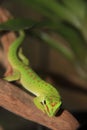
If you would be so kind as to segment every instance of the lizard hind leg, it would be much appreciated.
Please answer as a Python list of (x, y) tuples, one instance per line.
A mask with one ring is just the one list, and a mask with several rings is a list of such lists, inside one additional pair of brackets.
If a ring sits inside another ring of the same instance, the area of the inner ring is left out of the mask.
[(20, 79), (20, 72), (16, 70), (15, 70), (12, 72), (13, 73), (3, 78), (4, 80), (9, 81), (15, 81)]
[(23, 53), (22, 48), (19, 48), (18, 55), (19, 57), (25, 65), (29, 65), (29, 60), (25, 57)]

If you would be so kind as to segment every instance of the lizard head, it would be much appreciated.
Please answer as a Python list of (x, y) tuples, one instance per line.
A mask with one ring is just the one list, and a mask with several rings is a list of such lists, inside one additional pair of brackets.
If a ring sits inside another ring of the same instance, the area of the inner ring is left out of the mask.
[(45, 114), (46, 112), (49, 117), (50, 115), (50, 117), (55, 115), (59, 109), (62, 103), (60, 97), (54, 97), (56, 96), (51, 97), (53, 96), (48, 97), (46, 96), (43, 101), (42, 104), (44, 108)]

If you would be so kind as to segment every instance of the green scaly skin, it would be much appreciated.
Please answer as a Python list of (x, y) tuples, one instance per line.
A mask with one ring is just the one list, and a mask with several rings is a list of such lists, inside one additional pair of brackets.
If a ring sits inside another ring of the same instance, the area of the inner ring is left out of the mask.
[(28, 60), (22, 53), (22, 50), (20, 49), (17, 54), (17, 51), (20, 45), (24, 39), (25, 35), (23, 31), (20, 31), (20, 36), (13, 42), (9, 48), (8, 55), (8, 59), (13, 69), (13, 74), (4, 78), (5, 80), (10, 81), (20, 80), (20, 82), (23, 86), (26, 89), (36, 96), (34, 99), (34, 102), (37, 107), (44, 112), (47, 113), (48, 116), (54, 116), (59, 109), (61, 104), (61, 98), (58, 91), (51, 85), (44, 81), (30, 68)]

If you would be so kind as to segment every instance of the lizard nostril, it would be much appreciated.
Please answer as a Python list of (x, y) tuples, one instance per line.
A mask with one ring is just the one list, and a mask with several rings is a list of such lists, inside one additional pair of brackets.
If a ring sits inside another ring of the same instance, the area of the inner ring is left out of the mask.
[(52, 103), (51, 106), (53, 107), (58, 103)]

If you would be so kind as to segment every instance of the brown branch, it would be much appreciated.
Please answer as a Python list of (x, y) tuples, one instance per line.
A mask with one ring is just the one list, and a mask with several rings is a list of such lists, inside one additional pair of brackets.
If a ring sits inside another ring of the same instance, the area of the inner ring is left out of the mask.
[[(7, 54), (9, 47), (11, 44), (16, 38), (16, 37), (15, 33), (11, 31), (12, 32), (9, 32), (5, 34), (4, 33), (2, 37), (0, 37), (0, 41), (3, 47), (3, 51), (0, 50), (0, 63), (5, 67), (6, 71), (4, 75), (6, 75), (4, 76), (8, 75), (11, 69), (11, 67), (8, 60)], [(10, 19), (12, 19), (12, 16), (7, 9), (0, 7), (0, 23), (2, 23), (8, 21)]]
[(0, 79), (0, 105), (4, 108), (16, 114), (21, 116), (26, 119), (36, 122), (54, 130), (76, 130), (79, 125), (79, 123), (77, 121), (68, 111), (64, 110), (60, 116), (56, 117), (48, 117), (46, 114), (42, 112), (38, 109), (36, 107), (33, 103), (32, 98), (29, 94), (25, 93), (24, 91), (13, 85), (7, 82)]

